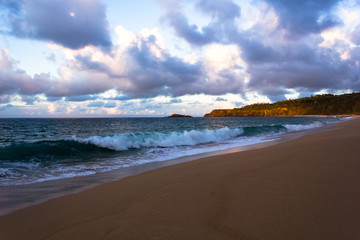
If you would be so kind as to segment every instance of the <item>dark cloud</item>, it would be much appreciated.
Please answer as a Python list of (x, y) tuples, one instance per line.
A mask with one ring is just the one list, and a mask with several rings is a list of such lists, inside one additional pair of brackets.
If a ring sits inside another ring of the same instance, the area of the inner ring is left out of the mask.
[(194, 5), (204, 13), (212, 16), (212, 19), (214, 19), (219, 22), (232, 21), (236, 18), (240, 16), (240, 7), (232, 1), (230, 0), (224, 0), (220, 1), (216, 0), (198, 0)]
[[(324, 89), (331, 91), (346, 89), (360, 90), (359, 67), (360, 52), (359, 47), (349, 50), (349, 59), (342, 59), (338, 52), (344, 49), (350, 49), (349, 43), (342, 41), (336, 42), (336, 48), (319, 47), (323, 39), (318, 33), (324, 29), (335, 26), (336, 21), (331, 16), (331, 12), (339, 1), (313, 1), (314, 6), (307, 14), (305, 10), (309, 7), (310, 1), (283, 1), (275, 2), (267, 0), (274, 8), (280, 19), (279, 28), (274, 29), (260, 28), (258, 24), (245, 31), (238, 29), (237, 22), (240, 18), (240, 7), (231, 1), (197, 0), (195, 4), (196, 9), (210, 17), (210, 23), (200, 30), (195, 24), (191, 24), (181, 10), (170, 6), (164, 18), (175, 30), (178, 35), (197, 47), (212, 43), (237, 45), (241, 53), (241, 57), (246, 63), (246, 68), (237, 65), (219, 70), (209, 69), (206, 61), (201, 59), (193, 64), (171, 54), (158, 45), (158, 38), (154, 35), (144, 36), (138, 34), (132, 44), (125, 50), (112, 46), (111, 52), (97, 48), (93, 51), (85, 51), (61, 67), (66, 77), (53, 79), (49, 74), (39, 74), (31, 77), (22, 70), (17, 68), (4, 52), (0, 50), (0, 103), (7, 103), (13, 93), (25, 96), (25, 101), (32, 105), (37, 94), (45, 94), (49, 101), (62, 100), (66, 101), (110, 100), (121, 101), (146, 98), (162, 95), (176, 97), (188, 94), (201, 94), (220, 95), (228, 93), (244, 93), (248, 91), (260, 92), (273, 100), (283, 100), (285, 94), (291, 93), (290, 89), (311, 93)], [(35, 16), (35, 4), (39, 5), (38, 11), (42, 14), (51, 15), (43, 11), (45, 7), (53, 8), (59, 1), (33, 1), (25, 0), (11, 6), (10, 1), (1, 2), (13, 24), (20, 23), (17, 29), (12, 24), (11, 33), (31, 37), (44, 39), (52, 23), (54, 27), (61, 20), (51, 19), (48, 24), (37, 22), (28, 16)], [(103, 40), (99, 41), (89, 35), (87, 40), (67, 38), (70, 42), (66, 43), (61, 28), (56, 39), (46, 38), (72, 48), (76, 48), (87, 45), (108, 46)], [(94, 0), (89, 3), (91, 9), (102, 16), (93, 18), (98, 24), (86, 23), (88, 31), (106, 31), (106, 23), (103, 5)], [(78, 13), (79, 9), (70, 9), (69, 6), (80, 6), (83, 2), (64, 0), (65, 4), (55, 11), (54, 16), (61, 16), (67, 12), (68, 17), (75, 18), (85, 12), (92, 12), (86, 8)], [(111, 89), (117, 90), (123, 96), (107, 98), (99, 98), (99, 94)], [(94, 51), (102, 51), (110, 65), (93, 58)], [(96, 101), (88, 107), (115, 107), (114, 103)], [(351, 35), (354, 43), (359, 44), (359, 25)], [(285, 29), (289, 33), (303, 36), (291, 39), (280, 34)], [(80, 21), (68, 29), (76, 37), (75, 29), (84, 23)], [(24, 24), (32, 24), (31, 33), (21, 31)], [(159, 106), (146, 101), (141, 103), (146, 107), (155, 107)], [(178, 103), (182, 100), (174, 98), (168, 103)], [(292, 18), (301, 20), (287, 24)], [(122, 70), (117, 72), (116, 63)], [(218, 97), (216, 101), (227, 100)], [(297, 8), (299, 12), (293, 13)], [(74, 17), (69, 14), (74, 12)], [(308, 13), (309, 19), (305, 18)], [(41, 33), (42, 37), (36, 36)]]
[(40, 102), (43, 100), (37, 95), (33, 96), (27, 95), (22, 95), (21, 98), (21, 100), (25, 102), (28, 105), (32, 105), (36, 102)]
[(205, 68), (203, 62), (200, 61), (194, 64), (187, 63), (182, 59), (172, 56), (165, 51), (162, 51), (162, 57), (156, 57), (150, 49), (156, 47), (155, 42), (155, 35), (148, 38), (142, 39), (141, 44), (134, 44), (134, 46), (129, 48), (129, 55), (132, 59), (129, 63), (128, 78), (131, 79), (131, 85), (126, 90), (120, 89), (134, 97), (151, 97), (159, 95), (180, 96), (188, 94), (202, 94), (200, 93), (215, 95), (224, 94), (230, 92), (237, 92), (243, 88), (243, 77), (233, 71), (233, 69), (219, 71), (216, 76), (208, 76), (208, 72)]
[(349, 71), (348, 73), (349, 77), (347, 82), (345, 84), (349, 87), (345, 89), (351, 89), (354, 91), (360, 91), (360, 65), (359, 61), (360, 57), (360, 47), (355, 47), (357, 48), (353, 48), (350, 52), (349, 67)]
[[(251, 76), (251, 80), (248, 86), (249, 89), (256, 90), (268, 96), (273, 100), (275, 96), (282, 96), (288, 92), (284, 89), (300, 89), (304, 91), (316, 92), (322, 89), (330, 89), (328, 90), (341, 89), (356, 88), (356, 83), (360, 85), (359, 76), (355, 69), (351, 65), (354, 59), (342, 60), (339, 54), (334, 50), (323, 48), (314, 48), (304, 45), (295, 44), (288, 46), (287, 54), (279, 54), (280, 57), (276, 60), (252, 64), (249, 65), (248, 71)], [(351, 79), (355, 79), (353, 84)], [(282, 50), (276, 50), (279, 52)], [(355, 76), (350, 75), (355, 74)]]
[[(58, 100), (62, 97), (66, 96), (70, 99), (76, 100), (76, 95), (78, 100), (83, 100), (80, 98), (91, 98), (91, 96), (82, 96), (84, 95), (88, 95), (101, 93), (114, 87), (104, 74), (100, 74), (89, 72), (78, 72), (74, 78), (64, 82), (64, 79), (52, 78), (50, 74), (36, 74), (32, 77), (28, 75), (25, 71), (16, 67), (12, 59), (10, 59), (4, 51), (0, 49), (0, 95), (5, 96), (9, 96), (15, 94), (26, 96), (34, 96), (38, 94), (45, 94), (49, 101)], [(30, 105), (37, 99), (29, 97), (31, 98), (24, 98)]]
[[(126, 58), (125, 66), (125, 70), (121, 75), (113, 73), (111, 69), (101, 62), (93, 61), (90, 55), (76, 57), (76, 62), (72, 65), (85, 72), (91, 72), (105, 75), (107, 79), (107, 83), (98, 80), (93, 83), (111, 89), (115, 89), (127, 96), (123, 96), (118, 100), (125, 100), (128, 98), (137, 98), (152, 97), (160, 95), (174, 95), (174, 96), (186, 94), (186, 89), (200, 79), (203, 74), (201, 63), (191, 64), (186, 62), (182, 59), (173, 56), (160, 48), (157, 44), (156, 37), (152, 35), (145, 37), (141, 37), (138, 41), (129, 46), (123, 54)], [(161, 57), (157, 56), (152, 49), (156, 49), (161, 53)], [(94, 85), (89, 85), (93, 87)]]
[(242, 51), (242, 55), (243, 59), (247, 62), (254, 63), (259, 63), (272, 61), (276, 61), (279, 57), (278, 53), (274, 50), (272, 46), (266, 45), (262, 42), (260, 37), (256, 36), (253, 37), (251, 33), (244, 32), (244, 33), (238, 35), (236, 43), (241, 47)]
[(74, 76), (68, 79), (64, 79), (60, 78), (52, 81), (47, 82), (51, 87), (42, 91), (49, 97), (69, 97), (87, 95), (95, 95), (106, 91), (114, 88), (111, 82), (111, 79), (108, 78), (105, 73), (88, 71), (77, 71), (77, 69), (72, 69), (68, 71), (73, 71)]
[[(111, 89), (115, 89), (124, 95), (115, 100), (125, 100), (133, 98), (142, 98), (153, 97), (161, 95), (170, 96), (180, 96), (188, 94), (212, 94), (216, 95), (231, 92), (237, 92), (244, 87), (243, 81), (244, 77), (235, 72), (234, 70), (243, 70), (241, 66), (235, 66), (234, 69), (225, 69), (216, 73), (216, 76), (208, 77), (208, 73), (202, 61), (199, 61), (193, 64), (187, 62), (180, 58), (171, 55), (165, 50), (158, 45), (158, 41), (155, 35), (141, 36), (121, 54), (122, 58), (126, 60), (123, 72), (115, 74), (112, 69), (100, 61), (95, 61), (90, 54), (86, 55), (77, 56), (75, 62), (70, 65), (80, 71), (99, 75), (105, 77), (103, 81), (95, 77), (91, 77), (95, 80), (88, 79), (81, 90), (87, 90), (92, 89), (98, 92)], [(78, 91), (72, 86), (71, 94), (86, 94)], [(124, 60), (113, 59), (114, 62)], [(75, 78), (80, 78), (77, 73)], [(65, 92), (61, 92), (61, 94), (69, 94)], [(76, 81), (83, 83), (79, 79)]]
[[(158, 58), (150, 51), (149, 47), (157, 47), (155, 43), (156, 39), (155, 36), (151, 36), (146, 39), (143, 39), (140, 45), (135, 44), (129, 48), (127, 53), (131, 61), (124, 76), (115, 76), (105, 64), (91, 60), (90, 56), (76, 56), (76, 60), (66, 63), (67, 71), (72, 71), (75, 73), (71, 79), (54, 79), (48, 74), (40, 74), (30, 77), (25, 71), (18, 69), (4, 51), (0, 52), (0, 62), (3, 67), (0, 70), (0, 93), (4, 103), (10, 99), (2, 97), (14, 94), (23, 95), (23, 99), (29, 104), (33, 104), (36, 99), (36, 94), (45, 94), (49, 101), (57, 101), (66, 95), (65, 101), (79, 101), (94, 100), (97, 98), (90, 95), (101, 93), (107, 90), (116, 88), (125, 94), (117, 100), (125, 100), (131, 98), (135, 98), (162, 95), (180, 95), (187, 94), (190, 89), (195, 92), (203, 92), (204, 88), (198, 88), (203, 84), (198, 84), (198, 87), (192, 88), (195, 83), (203, 78), (202, 67), (201, 63), (197, 64), (190, 64), (185, 62), (181, 59), (164, 52), (162, 58)], [(35, 11), (32, 4), (25, 1), (16, 10), (20, 15), (28, 8)], [(36, 3), (41, 5), (38, 9), (42, 14), (45, 6), (52, 8), (51, 2), (45, 2)], [(8, 7), (8, 11), (13, 9), (3, 3), (3, 6)], [(26, 18), (21, 16), (21, 22)]]
[[(250, 32), (243, 32), (239, 31), (236, 21), (240, 16), (240, 7), (231, 0), (222, 1), (210, 0), (199, 0), (195, 2), (196, 8), (205, 14), (211, 16), (211, 20), (208, 25), (199, 30), (197, 24), (190, 24), (186, 16), (177, 8), (167, 8), (167, 14), (164, 18), (174, 29), (179, 36), (191, 44), (201, 46), (207, 44), (216, 42), (223, 43), (233, 43), (239, 41), (239, 35), (247, 34)], [(279, 18), (279, 29), (284, 29), (288, 32), (287, 36), (293, 39), (297, 39), (305, 36), (311, 33), (317, 34), (326, 29), (342, 24), (338, 18), (332, 12), (342, 0), (327, 0), (323, 1), (305, 0), (264, 0), (272, 7), (274, 8)], [(256, 39), (263, 38), (260, 33)], [(242, 44), (250, 44), (244, 40)], [(256, 30), (256, 23), (252, 30)], [(258, 49), (259, 52), (264, 49)]]
[(111, 72), (111, 71), (107, 65), (101, 62), (91, 60), (91, 56), (86, 56), (78, 55), (74, 58), (76, 58), (77, 62), (79, 62), (84, 66), (86, 66), (86, 69), (89, 70), (94, 70), (102, 72), (105, 72), (112, 76), (113, 75)]
[(73, 96), (70, 96), (65, 98), (65, 101), (82, 102), (84, 101), (95, 100), (99, 97), (98, 96), (86, 95), (77, 95)]
[(225, 40), (229, 41), (228, 37), (230, 32), (232, 32), (237, 28), (234, 25), (234, 20), (240, 16), (240, 7), (231, 0), (224, 0), (220, 1), (212, 0), (197, 0), (195, 6), (203, 13), (211, 16), (211, 21), (208, 25), (203, 27), (199, 30), (197, 24), (190, 24), (186, 16), (179, 11), (179, 9), (168, 9), (168, 13), (162, 19), (169, 23), (174, 29), (177, 35), (191, 44), (200, 46), (214, 42), (224, 42)]
[(176, 95), (174, 96), (185, 94), (180, 91), (181, 86), (188, 86), (199, 80), (202, 75), (202, 67), (201, 63), (194, 64), (186, 63), (182, 59), (172, 56), (165, 52), (161, 52), (163, 57), (159, 58), (154, 55), (150, 49), (151, 45), (156, 48), (155, 40), (157, 39), (152, 35), (148, 38), (141, 40), (141, 44), (135, 44), (128, 49), (128, 53), (132, 60), (129, 64), (127, 72), (127, 76), (131, 81), (131, 85), (123, 89), (118, 89), (124, 91), (128, 94), (135, 97), (148, 97), (160, 95)]
[(215, 36), (215, 33), (209, 28), (203, 27), (202, 32), (198, 30), (198, 26), (194, 24), (189, 24), (189, 22), (187, 18), (181, 13), (177, 12), (171, 12), (173, 13), (168, 13), (165, 19), (174, 29), (177, 35), (183, 38), (188, 42), (195, 45), (204, 45), (214, 41)]
[(360, 45), (360, 25), (359, 23), (353, 32), (352, 31), (351, 38), (352, 42), (357, 45)]
[(60, 100), (64, 97), (55, 97), (47, 96), (47, 101), (51, 102), (55, 102)]
[(7, 54), (2, 50), (0, 50), (0, 95), (6, 95), (10, 94), (17, 93), (25, 95), (30, 95), (39, 94), (44, 92), (51, 88), (51, 79), (49, 74), (37, 74), (32, 77), (26, 74), (26, 72), (20, 69), (18, 69), (14, 66), (14, 62), (8, 58)]
[(324, 0), (320, 1), (312, 0), (265, 0), (273, 7), (280, 18), (279, 24), (281, 28), (286, 29), (289, 33), (289, 37), (293, 38), (300, 37), (306, 35), (310, 33), (319, 33), (324, 30), (335, 26), (341, 24), (340, 20), (332, 14), (332, 10), (343, 0)]
[(3, 21), (2, 31), (20, 38), (27, 38), (51, 41), (72, 49), (78, 49), (88, 45), (100, 46), (106, 48), (111, 46), (110, 35), (108, 31), (108, 24), (106, 19), (105, 6), (100, 0), (91, 0), (87, 1), (77, 0), (68, 0), (56, 1), (46, 0), (34, 1), (30, 0), (16, 1), (6, 0), (0, 2), (2, 22)]
[[(318, 46), (323, 40), (320, 34), (323, 30), (341, 25), (341, 21), (332, 13), (342, 0), (315, 1), (311, 0), (265, 0), (275, 11), (279, 18), (278, 28), (272, 30), (255, 24), (252, 28), (242, 31), (237, 27), (236, 19), (240, 17), (240, 7), (231, 1), (217, 1), (197, 0), (194, 6), (203, 13), (211, 16), (211, 22), (200, 31), (197, 26), (189, 24), (188, 19), (181, 13), (181, 9), (168, 9), (167, 20), (177, 33), (181, 37), (191, 44), (198, 46), (213, 43), (226, 44), (230, 43), (238, 45), (241, 50), (241, 55), (247, 64), (247, 72), (251, 75), (247, 86), (234, 89), (234, 86), (239, 86), (238, 81), (232, 80), (239, 76), (231, 75), (231, 71), (220, 72), (217, 81), (226, 81), (226, 85), (231, 87), (225, 90), (222, 86), (222, 92), (242, 92), (245, 88), (265, 94), (272, 99), (284, 98), (284, 95), (289, 93), (288, 89), (299, 89), (303, 91), (312, 92), (327, 89), (331, 90), (340, 89), (358, 89), (356, 84), (360, 85), (358, 69), (355, 61), (357, 53), (352, 49), (351, 59), (343, 60), (337, 50), (349, 49), (348, 43), (339, 41), (333, 49)], [(360, 40), (359, 25), (351, 35), (354, 43), (359, 44)], [(210, 89), (214, 85), (208, 84), (206, 93), (211, 94), (217, 92)], [(280, 33), (284, 29), (288, 32), (285, 36)]]

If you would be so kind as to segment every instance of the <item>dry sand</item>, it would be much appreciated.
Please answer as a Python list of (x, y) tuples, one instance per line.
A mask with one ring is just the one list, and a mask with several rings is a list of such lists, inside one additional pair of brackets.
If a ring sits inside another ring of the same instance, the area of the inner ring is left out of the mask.
[(360, 239), (360, 117), (337, 125), (330, 131), (308, 135), (295, 140), (260, 149), (205, 158), (194, 161), (158, 169), (99, 186), (81, 193), (62, 197), (0, 217), (0, 239), (182, 239), (302, 239), (337, 239), (345, 240)]

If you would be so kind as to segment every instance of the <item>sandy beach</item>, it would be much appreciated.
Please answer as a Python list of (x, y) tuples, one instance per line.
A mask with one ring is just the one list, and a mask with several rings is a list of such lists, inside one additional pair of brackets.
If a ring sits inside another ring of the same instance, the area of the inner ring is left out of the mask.
[(83, 192), (53, 199), (41, 204), (26, 208), (0, 218), (0, 240), (17, 239), (208, 239), (302, 239), (360, 239), (360, 118), (356, 118), (334, 126), (328, 131), (306, 135), (297, 139), (264, 148), (204, 158), (193, 161), (154, 170), (96, 187)]

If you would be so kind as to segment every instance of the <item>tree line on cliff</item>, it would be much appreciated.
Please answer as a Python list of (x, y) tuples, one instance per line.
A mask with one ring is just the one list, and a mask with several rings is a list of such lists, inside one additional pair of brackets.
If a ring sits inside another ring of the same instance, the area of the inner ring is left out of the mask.
[(325, 94), (291, 100), (286, 100), (273, 103), (258, 103), (245, 106), (240, 108), (228, 109), (215, 109), (211, 113), (203, 115), (206, 117), (248, 117), (252, 116), (255, 117), (278, 116), (295, 116), (318, 115), (360, 115), (360, 93), (356, 93), (339, 95)]

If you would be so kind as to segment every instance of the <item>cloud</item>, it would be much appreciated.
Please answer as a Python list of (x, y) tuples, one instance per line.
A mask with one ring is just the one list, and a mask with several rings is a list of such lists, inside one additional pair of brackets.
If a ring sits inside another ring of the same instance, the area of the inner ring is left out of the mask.
[(92, 102), (87, 105), (87, 107), (96, 107), (94, 108), (98, 107), (102, 107), (106, 104), (102, 101), (94, 101), (96, 102)]
[[(71, 100), (82, 100), (83, 96), (82, 95), (96, 94), (104, 92), (107, 90), (114, 88), (109, 79), (102, 73), (95, 73), (76, 69), (70, 62), (66, 65), (59, 68), (60, 78), (55, 78), (48, 74), (40, 73), (42, 74), (36, 74), (32, 77), (27, 74), (24, 70), (17, 68), (15, 62), (9, 57), (7, 52), (0, 49), (0, 95), (4, 96), (16, 94), (27, 96), (33, 96), (39, 94), (45, 94), (49, 100), (53, 99), (56, 100), (66, 96)], [(31, 98), (26, 98), (28, 103), (32, 102)], [(78, 96), (78, 99), (74, 99), (74, 96)], [(88, 96), (87, 98), (92, 98)]]
[[(59, 77), (42, 74), (31, 76), (17, 67), (6, 51), (0, 50), (0, 103), (10, 102), (10, 96), (17, 94), (24, 96), (23, 100), (30, 104), (39, 100), (35, 96), (42, 93), (50, 101), (62, 100), (68, 102), (96, 101), (91, 107), (115, 107), (109, 100), (123, 101), (133, 99), (152, 98), (158, 96), (174, 97), (171, 103), (177, 103), (177, 97), (196, 94), (219, 95), (230, 93), (243, 95), (250, 91), (266, 95), (273, 100), (281, 100), (293, 90), (311, 93), (325, 89), (332, 91), (347, 89), (360, 90), (359, 67), (360, 50), (345, 39), (336, 39), (332, 42), (333, 46), (321, 44), (324, 40), (319, 31), (340, 25), (324, 25), (324, 16), (330, 16), (333, 9), (338, 3), (332, 0), (327, 4), (321, 4), (309, 13), (319, 26), (317, 31), (310, 30), (311, 20), (302, 23), (307, 27), (300, 31), (282, 22), (289, 15), (296, 2), (292, 1), (288, 3), (267, 1), (266, 8), (258, 8), (260, 19), (245, 29), (241, 29), (239, 23), (242, 19), (239, 6), (232, 1), (221, 1), (198, 0), (194, 2), (195, 8), (210, 19), (209, 23), (200, 29), (188, 20), (181, 8), (176, 8), (172, 5), (166, 5), (166, 21), (176, 30), (177, 34), (195, 47), (191, 58), (173, 55), (167, 48), (158, 29), (144, 29), (137, 33), (133, 33), (119, 26), (115, 29), (120, 41), (106, 49), (94, 43), (86, 43), (82, 49), (72, 49), (56, 46), (66, 54), (66, 61), (58, 70)], [(12, 18), (19, 17), (22, 22), (25, 18), (24, 9), (33, 5), (25, 0), (11, 6), (3, 3)], [(352, 34), (352, 42), (357, 43), (359, 25)], [(301, 37), (289, 39), (288, 34), (296, 30)], [(117, 95), (100, 95), (112, 89)], [(305, 16), (305, 7), (301, 6), (299, 16)], [(56, 4), (51, 2), (39, 1), (39, 5)], [(143, 104), (155, 108), (164, 104)], [(77, 16), (73, 8), (70, 17)], [(276, 22), (280, 22), (269, 27), (269, 22)], [(98, 1), (90, 1), (92, 7)], [(227, 100), (218, 97), (216, 101)], [(269, 9), (270, 4), (275, 6)]]
[(195, 2), (195, 6), (203, 12), (203, 13), (211, 15), (213, 20), (214, 19), (218, 22), (232, 21), (236, 18), (240, 16), (240, 7), (232, 1), (230, 0), (224, 0), (220, 1), (214, 0), (199, 0)]
[(223, 42), (236, 27), (233, 25), (234, 20), (240, 16), (240, 7), (231, 0), (224, 0), (220, 1), (212, 0), (199, 0), (195, 2), (195, 6), (203, 13), (211, 16), (211, 21), (208, 25), (203, 27), (199, 30), (197, 24), (190, 24), (186, 16), (177, 9), (179, 8), (167, 7), (167, 14), (161, 18), (163, 20), (173, 27), (177, 35), (191, 44), (200, 46), (215, 42)]
[(34, 1), (28, 0), (14, 1), (6, 0), (0, 2), (0, 16), (3, 22), (2, 31), (17, 37), (50, 41), (72, 49), (79, 49), (89, 45), (98, 46), (106, 48), (111, 47), (111, 42), (110, 35), (108, 31), (108, 23), (106, 19), (105, 5), (99, 0), (66, 0), (58, 1), (44, 0)]
[(220, 101), (218, 102), (222, 101), (225, 101), (226, 103), (227, 99), (221, 97), (217, 97), (215, 100), (216, 101)]
[(135, 45), (129, 48), (129, 54), (132, 59), (132, 66), (128, 68), (127, 73), (129, 79), (131, 79), (131, 87), (127, 89), (127, 92), (135, 96), (140, 94), (141, 95), (145, 94), (149, 96), (163, 95), (172, 95), (176, 96), (186, 94), (189, 87), (201, 79), (202, 73), (201, 63), (190, 64), (177, 57), (172, 56), (165, 51), (161, 51), (161, 57), (156, 57), (151, 50), (152, 47), (156, 47), (155, 38), (152, 34), (149, 38), (140, 40), (140, 44)]
[(47, 101), (51, 102), (55, 102), (60, 100), (63, 98), (61, 97), (54, 97), (48, 96), (46, 97)]
[(176, 33), (178, 36), (183, 38), (188, 42), (192, 44), (201, 46), (215, 41), (215, 33), (211, 28), (207, 27), (202, 28), (202, 31), (198, 31), (198, 26), (194, 24), (190, 24), (188, 20), (182, 13), (176, 12), (170, 12), (172, 13), (168, 13), (164, 19), (175, 29)]
[(279, 27), (285, 29), (289, 32), (288, 36), (292, 38), (302, 37), (303, 36), (312, 33), (319, 33), (326, 29), (336, 26), (342, 23), (340, 21), (331, 11), (343, 0), (328, 0), (324, 1), (304, 0), (266, 0), (267, 3), (274, 8), (279, 17)]
[[(181, 12), (182, 8), (167, 8), (167, 14), (163, 17), (174, 29), (177, 35), (193, 45), (201, 46), (212, 43), (233, 43), (239, 41), (247, 32), (241, 31), (237, 20), (241, 17), (240, 13), (241, 9), (237, 4), (230, 0), (225, 1), (205, 0), (197, 0), (195, 3), (196, 8), (201, 12), (211, 17), (211, 21), (199, 31), (197, 24), (190, 24), (186, 16)], [(314, 33), (318, 34), (329, 28), (338, 26), (343, 23), (332, 13), (342, 0), (330, 0), (324, 1), (304, 0), (293, 0), (289, 1), (285, 0), (263, 0), (278, 14), (272, 19), (268, 19), (265, 28), (269, 28), (269, 21), (277, 25), (279, 30), (285, 29), (288, 32), (286, 36), (294, 39), (303, 37), (310, 33)], [(260, 18), (250, 31), (259, 31), (259, 24), (266, 24), (261, 22)], [(269, 12), (269, 8), (261, 10), (262, 18)], [(256, 1), (255, 3), (260, 5), (262, 1)], [(284, 35), (280, 32), (277, 32), (278, 35)]]
[(51, 87), (49, 74), (37, 74), (33, 77), (28, 76), (25, 71), (22, 70), (15, 67), (14, 61), (8, 57), (8, 53), (0, 49), (0, 95), (17, 93), (27, 95), (32, 95), (42, 93)]
[[(87, 85), (84, 84), (84, 89), (98, 89), (98, 84), (101, 83), (100, 87), (111, 89), (115, 89), (123, 95), (120, 99), (153, 97), (161, 95), (174, 97), (181, 96), (188, 94), (212, 94), (217, 95), (232, 92), (236, 93), (243, 89), (245, 76), (243, 63), (240, 58), (240, 54), (236, 45), (229, 46), (218, 44), (212, 44), (206, 47), (209, 55), (203, 56), (195, 61), (188, 62), (184, 59), (170, 54), (163, 43), (162, 37), (157, 29), (144, 29), (132, 37), (127, 43), (120, 46), (114, 46), (110, 54), (106, 54), (99, 49), (88, 47), (86, 51), (82, 50), (74, 54), (74, 59), (65, 66), (63, 76), (70, 76), (79, 80), (80, 72), (84, 74), (87, 73)], [(118, 28), (118, 35), (123, 33), (124, 29)], [(210, 56), (212, 53), (216, 54), (215, 58)], [(76, 88), (71, 88), (73, 94)]]
[(12, 104), (8, 104), (4, 106), (0, 106), (0, 112), (12, 107), (14, 106)]
[(84, 69), (78, 68), (77, 62), (71, 61), (64, 65), (60, 67), (58, 71), (60, 76), (59, 78), (51, 82), (51, 88), (44, 91), (45, 94), (52, 97), (67, 96), (92, 95), (102, 93), (106, 91), (114, 88), (110, 78), (105, 73), (96, 71), (91, 71)]
[[(115, 47), (112, 52), (110, 57), (98, 52), (99, 50), (84, 52), (76, 56), (74, 63), (68, 66), (77, 66), (72, 68), (73, 71), (80, 71), (102, 74), (107, 77), (101, 83), (105, 85), (111, 86), (123, 94), (131, 98), (139, 98), (152, 97), (160, 95), (173, 96), (180, 96), (188, 94), (196, 94), (200, 93), (215, 94), (227, 92), (231, 84), (225, 84), (229, 81), (235, 81), (236, 75), (230, 70), (226, 69), (232, 60), (233, 53), (229, 53), (230, 59), (226, 59), (226, 66), (221, 62), (222, 68), (216, 69), (210, 69), (209, 59), (203, 59), (190, 63), (181, 58), (171, 55), (162, 44), (161, 36), (157, 30), (144, 30), (137, 34), (132, 41), (128, 42), (127, 46)], [(77, 77), (80, 74), (70, 74)], [(226, 49), (225, 53), (230, 52)]]
[(174, 99), (172, 99), (168, 102), (171, 104), (176, 103), (182, 103), (182, 100), (178, 98)]
[(51, 53), (47, 55), (46, 56), (45, 58), (50, 62), (56, 63), (56, 55), (53, 53)]
[(31, 96), (27, 95), (22, 95), (21, 98), (21, 100), (27, 104), (28, 105), (32, 105), (37, 102), (41, 102), (42, 101), (42, 97), (41, 99), (40, 95)]
[(351, 34), (351, 39), (354, 44), (359, 45), (360, 45), (360, 24), (358, 24), (354, 31)]
[[(333, 14), (341, 0), (318, 1), (306, 0), (279, 1), (265, 0), (268, 8), (259, 8), (260, 18), (267, 17), (267, 21), (259, 20), (248, 29), (240, 29), (238, 24), (241, 20), (240, 7), (228, 0), (224, 6), (220, 6), (223, 1), (195, 1), (196, 8), (203, 13), (211, 17), (209, 24), (199, 30), (196, 24), (191, 25), (181, 9), (167, 9), (166, 19), (174, 29), (178, 36), (195, 46), (210, 46), (215, 43), (225, 45), (233, 44), (238, 46), (241, 52), (239, 57), (246, 63), (242, 64), (235, 64), (221, 70), (216, 71), (212, 78), (225, 83), (229, 88), (224, 91), (224, 87), (220, 88), (225, 92), (242, 93), (246, 90), (255, 91), (268, 95), (271, 99), (281, 100), (290, 92), (286, 89), (300, 89), (307, 92), (314, 92), (324, 89), (335, 91), (339, 89), (359, 89), (360, 83), (358, 65), (356, 58), (357, 52), (345, 40), (339, 39), (335, 41), (337, 47), (320, 46), (320, 43), (324, 40), (320, 34), (325, 30), (341, 26), (341, 21)], [(358, 44), (359, 27), (351, 34), (353, 43)], [(210, 71), (221, 64), (216, 63), (206, 68), (208, 77)], [(350, 56), (346, 59), (340, 55), (344, 53)], [(234, 80), (239, 78), (247, 81), (239, 81)], [(239, 71), (243, 71), (244, 75), (239, 75)], [(207, 93), (216, 93), (207, 89)], [(269, 21), (274, 23), (269, 28)], [(223, 75), (227, 80), (221, 79)], [(261, 4), (258, 0), (256, 3)]]
[(273, 47), (271, 45), (267, 45), (259, 39), (262, 39), (258, 36), (257, 36), (250, 32), (245, 32), (240, 35), (238, 35), (238, 40), (236, 43), (241, 47), (242, 51), (242, 56), (247, 63), (260, 63), (272, 61), (276, 61), (279, 57), (279, 53), (275, 51)]
[(108, 102), (104, 104), (104, 107), (107, 108), (114, 108), (118, 105), (114, 102)]
[(4, 14), (11, 14), (18, 15), (20, 13), (21, 9), (21, 4), (23, 4), (23, 0), (16, 1), (8, 0), (4, 0), (0, 2), (0, 4), (3, 8)]
[(82, 102), (84, 101), (95, 100), (99, 97), (98, 96), (86, 95), (77, 95), (73, 96), (69, 96), (65, 98), (65, 101)]
[(11, 95), (7, 94), (0, 94), (0, 104), (3, 104), (11, 102), (10, 101), (10, 99)]
[(287, 89), (300, 89), (303, 91), (315, 92), (324, 89), (334, 90), (339, 89), (359, 89), (360, 84), (359, 73), (354, 50), (353, 55), (349, 60), (343, 60), (337, 51), (326, 48), (316, 48), (309, 46), (298, 44), (289, 44), (286, 54), (277, 48), (278, 58), (259, 63), (249, 64), (248, 72), (252, 76), (248, 86), (249, 90), (256, 90), (272, 98), (286, 94)]

